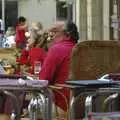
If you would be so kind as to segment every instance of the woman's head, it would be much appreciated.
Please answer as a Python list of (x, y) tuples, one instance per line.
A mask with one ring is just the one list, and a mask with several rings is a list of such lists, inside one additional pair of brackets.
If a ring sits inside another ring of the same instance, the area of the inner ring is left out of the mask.
[(28, 44), (30, 47), (34, 47), (38, 46), (41, 47), (40, 44), (42, 40), (43, 32), (43, 28), (41, 23), (37, 21), (34, 22), (33, 21), (30, 27), (29, 36)]
[(15, 31), (14, 27), (8, 27), (6, 32), (6, 36), (11, 36), (15, 35)]
[(18, 19), (18, 23), (21, 24), (25, 24), (26, 20), (26, 18), (22, 16), (21, 15)]
[(34, 40), (35, 39), (40, 36), (43, 28), (41, 23), (39, 22), (32, 22), (31, 26), (30, 27), (29, 34), (30, 32), (30, 38), (31, 36)]
[(76, 23), (70, 22), (66, 22), (65, 27), (64, 25), (64, 30), (65, 34), (66, 34), (72, 38), (72, 40), (74, 40), (77, 44), (78, 38), (79, 40), (79, 35), (77, 27), (75, 24)]
[(39, 21), (35, 22), (32, 22), (31, 27), (33, 29), (38, 30), (42, 30), (43, 26), (42, 25)]

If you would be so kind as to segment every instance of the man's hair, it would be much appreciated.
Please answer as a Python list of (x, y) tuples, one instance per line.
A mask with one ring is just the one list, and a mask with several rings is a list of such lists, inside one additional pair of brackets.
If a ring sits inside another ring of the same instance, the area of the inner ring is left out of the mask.
[(77, 44), (78, 38), (79, 40), (79, 35), (78, 30), (76, 24), (70, 21), (71, 22), (66, 22), (64, 30), (67, 35), (69, 35)]
[(25, 22), (26, 20), (26, 18), (22, 16), (21, 15), (18, 19), (18, 23)]
[(53, 31), (54, 32), (55, 31), (59, 31), (59, 32), (64, 30), (64, 28), (65, 22), (63, 21), (58, 21), (54, 23), (54, 24), (50, 29), (51, 33)]

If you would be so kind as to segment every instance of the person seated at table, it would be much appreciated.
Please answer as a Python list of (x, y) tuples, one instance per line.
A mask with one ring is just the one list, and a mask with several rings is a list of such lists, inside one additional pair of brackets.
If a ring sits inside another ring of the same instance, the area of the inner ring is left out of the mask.
[[(34, 65), (35, 61), (40, 61), (42, 66), (44, 59), (46, 55), (46, 53), (44, 49), (42, 47), (41, 49), (40, 43), (41, 37), (40, 39), (41, 34), (37, 34), (32, 31), (26, 47), (22, 52), (21, 56), (18, 59), (17, 57), (17, 62), (21, 65), (26, 65), (30, 66), (30, 69), (28, 71), (29, 73), (34, 74)], [(10, 100), (9, 96), (8, 98), (6, 98), (4, 109), (4, 113), (9, 114), (7, 115), (11, 114), (12, 108), (13, 108), (10, 101)], [(18, 93), (15, 92), (15, 94), (19, 100), (19, 103), (21, 111), (22, 111), (23, 105), (24, 107), (24, 102), (25, 94), (21, 92), (20, 93), (16, 92)], [(24, 67), (21, 71), (17, 71), (18, 73), (16, 74), (22, 74), (18, 72), (24, 71)], [(40, 26), (39, 24), (39, 27), (41, 28), (39, 29), (36, 30), (41, 30), (42, 28)], [(40, 24), (40, 22), (37, 22), (38, 25), (39, 23)], [(34, 29), (34, 26), (32, 26), (33, 28), (31, 29)], [(32, 36), (34, 33), (34, 37)], [(26, 67), (28, 66), (23, 66)], [(9, 106), (9, 110), (8, 108)]]
[(36, 61), (42, 62), (41, 63), (42, 66), (46, 53), (44, 49), (43, 49), (41, 44), (40, 44), (42, 40), (41, 34), (42, 28), (42, 26), (40, 22), (34, 22), (33, 24), (32, 22), (32, 27), (30, 32), (30, 36), (28, 40), (28, 42), (25, 49), (23, 50), (20, 57), (18, 59), (17, 57), (17, 62), (21, 64), (22, 65), (27, 65), (31, 67), (28, 72), (32, 74), (34, 74), (34, 66)]
[(8, 27), (7, 31), (6, 31), (3, 43), (3, 47), (6, 48), (11, 48), (15, 46), (15, 31), (14, 27)]
[[(43, 64), (41, 71), (39, 75), (39, 79), (41, 79), (48, 80), (50, 85), (60, 84), (64, 84), (67, 79), (68, 81), (69, 72), (70, 62), (70, 58), (72, 50), (72, 49), (75, 45), (77, 42), (79, 38), (78, 31), (76, 25), (72, 22), (60, 23), (59, 22), (53, 26), (50, 30), (53, 36), (53, 43), (52, 43), (50, 48), (49, 49), (46, 57)], [(55, 96), (55, 103), (61, 110), (66, 111), (67, 111), (67, 107), (59, 94), (55, 92), (54, 94)], [(69, 92), (68, 90), (64, 88), (65, 89), (61, 90), (64, 96), (69, 99)]]

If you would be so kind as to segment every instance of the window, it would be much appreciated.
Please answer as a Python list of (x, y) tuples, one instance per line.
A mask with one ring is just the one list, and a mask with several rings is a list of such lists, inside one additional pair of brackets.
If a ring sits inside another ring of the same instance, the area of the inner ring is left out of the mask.
[(56, 16), (58, 20), (66, 20), (67, 18), (67, 5), (66, 1), (62, 0), (56, 0)]
[[(18, 5), (16, 0), (5, 0), (5, 12), (4, 10), (5, 14), (5, 29), (6, 29), (10, 26), (14, 26), (15, 25), (18, 14), (18, 6), (16, 5)], [(0, 1), (0, 18), (2, 18), (2, 1)]]

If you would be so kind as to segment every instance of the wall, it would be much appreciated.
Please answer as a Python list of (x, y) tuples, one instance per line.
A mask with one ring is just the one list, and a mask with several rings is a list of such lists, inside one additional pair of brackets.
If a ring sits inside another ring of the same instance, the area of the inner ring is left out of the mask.
[(41, 21), (44, 27), (47, 28), (51, 26), (51, 24), (53, 24), (56, 18), (56, 4), (55, 0), (19, 0), (18, 3), (18, 14), (19, 16), (23, 16), (27, 17), (27, 18), (29, 21), (30, 24), (32, 21)]

